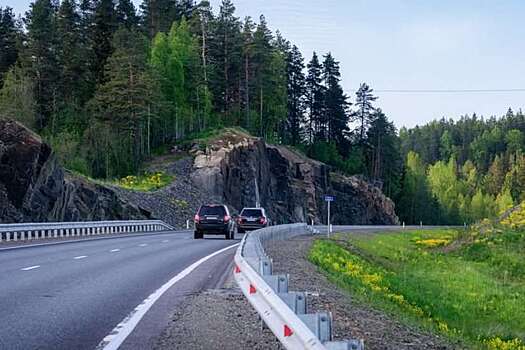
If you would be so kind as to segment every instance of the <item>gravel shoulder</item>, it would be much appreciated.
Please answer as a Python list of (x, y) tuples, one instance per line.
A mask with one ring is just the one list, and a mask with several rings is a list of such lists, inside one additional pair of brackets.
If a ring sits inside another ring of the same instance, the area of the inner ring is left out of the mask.
[(260, 350), (264, 349), (273, 350), (281, 349), (279, 342), (268, 328), (262, 329), (257, 313), (251, 306), (235, 283), (231, 272), (222, 288), (208, 290), (188, 296), (184, 302), (175, 310), (168, 326), (158, 340), (154, 349), (158, 350), (173, 349), (200, 349), (204, 350), (225, 349), (255, 349)]

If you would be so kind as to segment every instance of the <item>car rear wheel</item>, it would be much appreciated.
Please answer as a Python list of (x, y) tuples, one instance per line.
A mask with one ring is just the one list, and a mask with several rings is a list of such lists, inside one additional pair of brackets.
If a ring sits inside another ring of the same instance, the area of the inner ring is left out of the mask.
[(203, 237), (203, 233), (198, 231), (195, 231), (194, 234), (194, 239), (202, 239)]

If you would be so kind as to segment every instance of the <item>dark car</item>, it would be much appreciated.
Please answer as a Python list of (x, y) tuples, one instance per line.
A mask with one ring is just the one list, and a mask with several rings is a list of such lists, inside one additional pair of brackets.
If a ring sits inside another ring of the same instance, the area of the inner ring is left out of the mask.
[(235, 224), (226, 205), (212, 204), (210, 205), (202, 205), (199, 209), (194, 219), (195, 225), (194, 239), (202, 239), (204, 234), (224, 235), (226, 239), (235, 239)]
[(264, 209), (265, 208), (244, 208), (237, 219), (237, 224), (238, 232), (241, 233), (248, 231), (260, 229), (269, 226), (269, 220)]

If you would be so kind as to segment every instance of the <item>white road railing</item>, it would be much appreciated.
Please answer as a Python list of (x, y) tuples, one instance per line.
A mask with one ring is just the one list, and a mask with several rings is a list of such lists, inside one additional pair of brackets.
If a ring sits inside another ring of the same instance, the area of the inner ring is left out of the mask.
[(364, 346), (362, 340), (332, 341), (332, 318), (330, 313), (324, 312), (308, 314), (306, 308), (306, 294), (299, 292), (288, 292), (288, 275), (272, 275), (272, 261), (266, 254), (263, 247), (265, 241), (291, 238), (295, 236), (312, 232), (312, 228), (303, 224), (293, 224), (268, 227), (245, 235), (235, 255), (234, 276), (243, 293), (262, 319), (286, 349), (327, 350), (363, 350)]
[(175, 228), (159, 220), (135, 220), (133, 221), (105, 221), (83, 222), (38, 223), (0, 224), (0, 242), (22, 241), (57, 238), (87, 236), (95, 236), (107, 234), (140, 233), (163, 231), (169, 231)]

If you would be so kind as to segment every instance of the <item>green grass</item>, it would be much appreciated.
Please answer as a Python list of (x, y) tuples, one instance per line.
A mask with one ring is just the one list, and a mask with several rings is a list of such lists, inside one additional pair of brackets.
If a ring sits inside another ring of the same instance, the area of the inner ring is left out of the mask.
[(452, 339), (459, 339), (469, 347), (496, 349), (525, 349), (522, 342), (525, 338), (525, 233), (508, 230), (494, 232), (483, 237), (474, 237), (469, 243), (459, 244), (464, 238), (464, 233), (452, 230), (434, 230), (405, 232), (354, 237), (340, 234), (335, 240), (319, 240), (313, 245), (309, 258), (336, 282), (360, 298), (397, 315), (408, 322), (415, 323), (446, 335)]

